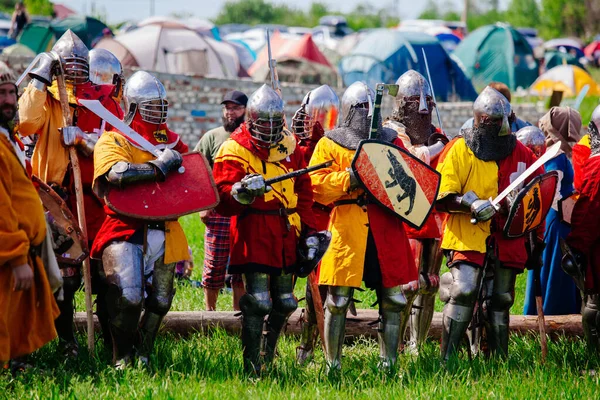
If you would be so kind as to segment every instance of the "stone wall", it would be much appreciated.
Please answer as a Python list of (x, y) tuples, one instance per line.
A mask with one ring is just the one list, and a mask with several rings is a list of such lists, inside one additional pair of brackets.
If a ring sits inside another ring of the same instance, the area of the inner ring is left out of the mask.
[[(169, 125), (171, 129), (180, 134), (188, 144), (194, 145), (205, 131), (221, 125), (221, 107), (220, 103), (224, 94), (228, 91), (234, 89), (242, 91), (249, 95), (262, 85), (247, 79), (233, 80), (226, 80), (159, 73), (154, 74), (162, 81), (168, 92), (168, 98), (170, 103), (169, 114)], [(454, 137), (464, 122), (472, 116), (472, 103), (464, 102), (440, 103), (439, 108), (444, 129), (449, 134)], [(282, 90), (285, 101), (288, 124), (307, 92), (315, 87), (313, 86), (290, 84), (282, 83)], [(515, 112), (520, 118), (535, 124), (545, 111), (542, 107), (532, 104), (518, 104), (514, 106)], [(32, 59), (15, 57), (17, 58), (2, 58), (20, 75)], [(393, 98), (385, 95), (381, 113), (386, 116), (390, 114), (393, 106)], [(343, 92), (343, 88), (337, 91), (341, 99)], [(126, 70), (126, 77), (134, 71)], [(433, 121), (437, 126), (437, 117)]]

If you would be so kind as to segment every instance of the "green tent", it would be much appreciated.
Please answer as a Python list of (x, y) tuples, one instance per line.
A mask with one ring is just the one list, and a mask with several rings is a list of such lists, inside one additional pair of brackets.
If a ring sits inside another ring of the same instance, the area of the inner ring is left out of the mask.
[(544, 57), (544, 64), (545, 70), (549, 70), (555, 66), (564, 65), (574, 65), (579, 67), (585, 70), (586, 69), (584, 65), (582, 65), (577, 57), (571, 54), (565, 52), (549, 50), (546, 50)]
[(19, 38), (19, 42), (31, 48), (36, 54), (42, 52), (50, 50), (55, 41), (70, 28), (84, 43), (88, 48), (92, 48), (92, 45), (97, 38), (102, 36), (103, 29), (108, 27), (105, 24), (95, 18), (82, 16), (70, 16), (66, 18), (49, 22), (35, 22), (27, 25), (23, 31)]
[(467, 75), (471, 80), (478, 92), (492, 81), (504, 82), (512, 91), (519, 87), (526, 88), (530, 86), (539, 75), (538, 66), (530, 46), (523, 35), (507, 24), (498, 23), (479, 28), (467, 36), (456, 48), (453, 54), (460, 59), (466, 70)]

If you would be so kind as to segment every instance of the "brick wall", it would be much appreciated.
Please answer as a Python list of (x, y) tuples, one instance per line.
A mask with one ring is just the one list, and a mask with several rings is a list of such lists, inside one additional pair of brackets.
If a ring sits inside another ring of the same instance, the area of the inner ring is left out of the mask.
[[(169, 113), (169, 124), (170, 128), (181, 135), (184, 141), (191, 145), (195, 144), (204, 132), (220, 125), (221, 121), (221, 107), (220, 103), (224, 94), (228, 91), (234, 89), (242, 91), (249, 95), (262, 85), (247, 79), (237, 80), (226, 80), (157, 73), (156, 75), (166, 87), (170, 104)], [(472, 116), (472, 103), (456, 102), (454, 103), (439, 103), (439, 108), (445, 131), (452, 136), (456, 134), (464, 122)], [(282, 83), (282, 90), (289, 123), (305, 94), (315, 86)], [(541, 116), (545, 113), (544, 109), (533, 104), (518, 104), (514, 106), (515, 112), (520, 118), (535, 124)], [(31, 58), (15, 57), (0, 57), (6, 62), (20, 75), (30, 62)], [(384, 117), (390, 114), (393, 106), (393, 98), (385, 96), (382, 108), (382, 113)], [(134, 71), (125, 70), (126, 77)], [(343, 90), (337, 90), (341, 100)], [(437, 117), (433, 121), (437, 126)]]

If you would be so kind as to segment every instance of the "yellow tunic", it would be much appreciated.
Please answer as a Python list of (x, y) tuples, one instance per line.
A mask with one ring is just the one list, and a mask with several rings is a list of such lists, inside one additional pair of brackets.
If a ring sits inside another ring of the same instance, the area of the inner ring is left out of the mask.
[[(468, 147), (461, 137), (450, 149), (443, 160), (438, 164), (437, 169), (442, 175), (438, 197), (438, 200), (452, 194), (463, 194), (469, 191), (475, 192), (480, 199), (495, 198), (498, 194), (498, 164), (494, 161), (485, 161), (478, 159)], [(470, 223), (471, 214), (458, 213), (449, 215), (442, 242), (442, 248), (460, 251), (477, 251), (482, 253), (486, 252), (485, 243), (486, 239), (490, 234), (490, 221), (478, 223), (474, 225)]]
[[(107, 173), (113, 165), (120, 161), (123, 161), (135, 164), (144, 163), (155, 158), (151, 153), (140, 149), (134, 146), (120, 134), (111, 130), (102, 134), (95, 147), (94, 154), (94, 189), (98, 194), (98, 183), (97, 179)], [(184, 232), (178, 221), (167, 221), (165, 224), (165, 262), (166, 264), (189, 259), (187, 239)]]
[[(0, 361), (7, 361), (12, 358), (31, 353), (56, 337), (54, 322), (59, 313), (40, 257), (31, 258), (29, 244), (40, 245), (45, 238), (46, 226), (43, 208), (36, 191), (7, 138), (0, 133), (0, 199)], [(32, 287), (25, 291), (13, 291), (14, 280), (12, 274), (12, 268), (27, 263), (33, 268), (34, 280)]]

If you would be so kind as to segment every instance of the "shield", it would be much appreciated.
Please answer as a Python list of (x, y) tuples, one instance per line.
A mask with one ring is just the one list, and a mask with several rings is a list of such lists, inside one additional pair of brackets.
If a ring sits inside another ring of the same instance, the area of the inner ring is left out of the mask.
[(174, 220), (181, 216), (215, 207), (219, 201), (217, 189), (207, 160), (200, 152), (190, 152), (183, 155), (183, 164), (179, 171), (173, 171), (168, 174), (164, 182), (141, 182), (121, 188), (111, 187), (105, 197), (105, 202), (110, 209), (122, 215), (138, 219), (157, 221)]
[(431, 212), (439, 190), (441, 175), (424, 162), (413, 156), (409, 152), (390, 143), (377, 140), (363, 140), (359, 146), (352, 162), (352, 169), (362, 186), (379, 205), (401, 219), (415, 229), (420, 229)]
[(308, 251), (304, 242), (302, 239), (297, 249), (297, 261), (291, 272), (301, 278), (307, 277), (311, 272), (315, 270), (325, 253), (328, 249), (332, 238), (331, 232), (326, 230), (322, 231), (319, 231), (316, 235), (319, 241), (319, 248), (312, 260), (307, 260), (306, 256)]
[(572, 213), (574, 209), (576, 203), (579, 197), (579, 193), (575, 192), (569, 196), (561, 198), (558, 202), (558, 207), (559, 217), (561, 221), (570, 226), (571, 222)]
[(47, 219), (52, 232), (54, 250), (58, 263), (75, 264), (81, 264), (89, 254), (88, 246), (76, 219), (65, 202), (52, 188), (35, 176), (32, 176), (32, 180), (37, 188), (40, 199), (47, 214)]
[(558, 183), (558, 174), (555, 170), (533, 178), (524, 188), (519, 191), (512, 204), (504, 229), (504, 235), (509, 238), (518, 238), (538, 228), (545, 220), (547, 214), (554, 200)]

